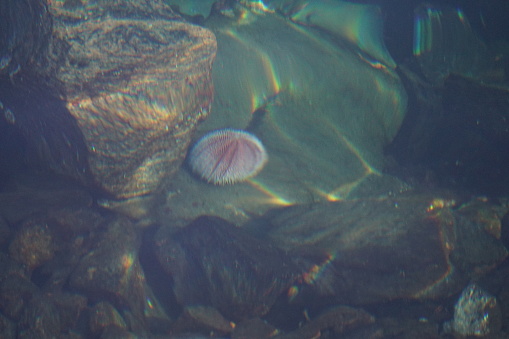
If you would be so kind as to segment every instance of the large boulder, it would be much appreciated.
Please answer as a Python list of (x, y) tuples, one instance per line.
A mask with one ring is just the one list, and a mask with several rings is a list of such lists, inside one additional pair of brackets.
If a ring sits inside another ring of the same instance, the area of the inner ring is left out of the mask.
[[(385, 164), (383, 149), (389, 144), (398, 131), (406, 112), (407, 95), (381, 38), (382, 19), (378, 7), (346, 3), (339, 1), (310, 2), (307, 7), (295, 0), (293, 9), (274, 2), (274, 7), (261, 8), (259, 3), (244, 1), (245, 6), (238, 5), (231, 9), (216, 10), (204, 21), (204, 25), (215, 33), (218, 44), (218, 54), (212, 70), (215, 90), (211, 116), (200, 125), (197, 137), (208, 131), (228, 127), (245, 129), (259, 137), (267, 150), (269, 159), (264, 169), (248, 183), (225, 187), (214, 187), (189, 176), (186, 169), (180, 172), (168, 197), (167, 210), (162, 219), (173, 224), (184, 224), (203, 214), (220, 216), (238, 224), (245, 222), (251, 214), (261, 215), (268, 209), (277, 205), (339, 199), (358, 196), (365, 193), (374, 194), (392, 185), (381, 172)], [(348, 23), (332, 25), (330, 12), (350, 17)], [(309, 24), (303, 21), (309, 10), (317, 20)], [(353, 29), (352, 22), (361, 22), (362, 29)]]
[(327, 298), (334, 297), (338, 300), (349, 305), (374, 303), (401, 298), (419, 299), (445, 297), (458, 292), (472, 279), (477, 279), (488, 272), (507, 257), (508, 253), (501, 240), (501, 219), (508, 209), (505, 204), (494, 204), (481, 200), (460, 203), (461, 199), (448, 193), (409, 193), (394, 197), (365, 199), (295, 206), (272, 212), (260, 225), (266, 228), (269, 239), (297, 258), (307, 258), (310, 263), (308, 274), (304, 275), (307, 288), (313, 290), (312, 299), (320, 295)]
[(210, 71), (216, 48), (215, 36), (208, 30), (182, 21), (164, 2), (156, 0), (143, 2), (133, 1), (61, 1), (1, 2), (13, 13), (2, 24), (3, 33), (0, 37), (0, 110), (7, 122), (20, 128), (31, 147), (46, 165), (58, 172), (75, 177), (86, 183), (95, 185), (117, 198), (127, 198), (151, 193), (166, 182), (176, 172), (182, 161), (196, 123), (209, 113), (212, 96), (212, 87)]

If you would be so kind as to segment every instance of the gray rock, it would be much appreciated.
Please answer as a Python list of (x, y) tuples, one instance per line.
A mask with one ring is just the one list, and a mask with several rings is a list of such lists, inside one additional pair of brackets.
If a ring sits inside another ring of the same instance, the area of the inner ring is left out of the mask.
[(160, 229), (156, 235), (156, 253), (162, 267), (172, 277), (175, 296), (182, 305), (197, 305), (212, 306), (227, 318), (235, 320), (259, 316), (267, 313), (276, 300), (299, 276), (300, 270), (284, 253), (270, 242), (262, 242), (243, 230), (221, 219), (213, 217), (201, 217), (183, 229), (174, 232), (168, 227)]
[(53, 258), (57, 249), (57, 242), (55, 236), (54, 226), (48, 218), (39, 216), (40, 217), (33, 217), (23, 222), (17, 231), (12, 242), (10, 243), (9, 250), (11, 257), (27, 267), (31, 271)]
[(39, 292), (38, 287), (30, 281), (28, 272), (18, 263), (14, 261), (6, 255), (0, 253), (0, 311), (6, 316), (14, 320), (18, 320), (23, 310), (32, 297)]
[(140, 337), (129, 331), (123, 328), (120, 328), (116, 326), (112, 325), (105, 327), (100, 337), (100, 339), (135, 339), (140, 338)]
[(74, 207), (66, 207), (55, 209), (48, 211), (48, 217), (56, 221), (62, 229), (63, 233), (77, 234), (91, 232), (95, 231), (99, 228), (101, 224), (105, 222), (105, 218), (95, 209), (84, 206), (76, 206)]
[(124, 320), (120, 314), (115, 308), (114, 306), (107, 302), (100, 302), (92, 308), (90, 315), (89, 324), (90, 331), (96, 335), (101, 335), (105, 328), (113, 326), (119, 329), (123, 329), (125, 330), (127, 326)]
[(350, 331), (357, 328), (361, 328), (373, 323), (376, 319), (367, 312), (363, 310), (346, 306), (337, 306), (327, 311), (313, 319), (298, 329), (290, 333), (275, 336), (274, 339), (289, 339), (312, 338), (322, 331), (328, 330), (335, 335), (344, 335)]
[[(484, 274), (507, 257), (507, 251), (501, 241), (486, 231), (486, 226), (470, 216), (471, 212), (462, 215), (463, 207), (458, 210), (453, 209), (455, 201), (451, 196), (408, 193), (397, 197), (326, 203), (290, 207), (273, 213), (266, 225), (270, 239), (296, 257), (307, 258), (312, 263), (302, 281), (319, 295), (333, 296), (347, 304), (363, 304), (403, 298), (414, 298), (445, 297), (460, 290), (466, 281)], [(484, 208), (490, 208), (490, 203), (483, 203)], [(504, 208), (502, 208), (498, 217), (502, 217)]]
[(58, 312), (61, 325), (62, 329), (66, 330), (75, 328), (79, 318), (82, 313), (87, 307), (87, 298), (81, 295), (76, 294), (72, 294), (64, 292), (51, 293), (51, 300), (55, 305)]
[[(421, 28), (416, 32), (414, 53), (423, 73), (429, 81), (440, 86), (452, 74), (460, 75), (468, 78), (472, 78), (484, 83), (504, 81), (504, 66), (499, 62), (495, 52), (491, 51), (478, 33), (472, 27), (467, 16), (459, 13), (457, 7), (435, 4), (423, 3), (415, 9), (416, 19)], [(432, 35), (435, 39), (429, 39)]]
[(101, 237), (96, 247), (90, 250), (80, 261), (70, 277), (69, 283), (71, 287), (92, 297), (108, 301), (115, 305), (128, 306), (135, 312), (142, 312), (144, 307), (144, 275), (138, 260), (138, 253), (140, 242), (140, 235), (132, 223), (127, 219), (120, 217), (115, 217), (106, 225), (107, 230)]
[(4, 315), (0, 314), (0, 337), (6, 339), (15, 339), (16, 337), (16, 324), (4, 316)]
[[(278, 5), (276, 1), (265, 1), (269, 10), (260, 11), (260, 1), (247, 1), (237, 2), (230, 14), (213, 11), (203, 24), (217, 35), (218, 51), (212, 70), (214, 85), (213, 115), (198, 126), (197, 138), (211, 130), (229, 127), (248, 130), (260, 139), (268, 152), (268, 162), (259, 174), (245, 183), (220, 187), (205, 184), (188, 175), (184, 166), (167, 192), (167, 202), (161, 209), (161, 223), (183, 226), (201, 215), (215, 215), (240, 226), (252, 216), (263, 215), (269, 208), (320, 201), (336, 200), (376, 194), (390, 190), (397, 191), (400, 186), (381, 172), (385, 165), (384, 149), (396, 135), (406, 114), (407, 94), (395, 69), (375, 57), (384, 56), (392, 60), (383, 46), (380, 11), (376, 6), (362, 5), (339, 1), (310, 1), (290, 0), (290, 12)], [(367, 41), (371, 48), (366, 54), (362, 51)], [(350, 30), (359, 26), (363, 29)]]
[(177, 9), (181, 13), (189, 16), (193, 16), (200, 15), (205, 18), (209, 17), (213, 4), (218, 0), (169, 0), (168, 3)]
[(225, 318), (214, 308), (206, 306), (186, 306), (179, 318), (175, 322), (172, 327), (171, 332), (174, 335), (182, 333), (184, 334), (189, 333), (204, 333), (202, 334), (214, 333), (217, 335), (225, 335), (230, 333), (235, 326)]
[(60, 334), (61, 326), (58, 310), (49, 297), (45, 296), (38, 296), (33, 298), (27, 306), (18, 324), (18, 338), (28, 339), (35, 338), (46, 339), (56, 338)]
[(493, 333), (498, 333), (501, 327), (501, 311), (496, 298), (475, 284), (469, 284), (462, 292), (454, 308), (454, 317), (451, 321), (444, 323), (444, 332), (456, 334), (460, 336), (469, 336), (484, 337)]
[(265, 321), (259, 318), (253, 318), (236, 324), (235, 328), (231, 335), (233, 339), (263, 339), (272, 337), (278, 331), (276, 328)]

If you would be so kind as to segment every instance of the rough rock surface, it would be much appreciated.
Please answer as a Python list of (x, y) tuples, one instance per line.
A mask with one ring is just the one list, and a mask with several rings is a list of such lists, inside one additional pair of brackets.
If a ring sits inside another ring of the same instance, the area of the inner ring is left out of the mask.
[[(116, 197), (125, 198), (151, 193), (168, 180), (182, 162), (196, 122), (207, 115), (210, 109), (212, 90), (210, 71), (216, 48), (215, 37), (209, 30), (184, 22), (161, 1), (99, 1), (86, 3), (79, 1), (50, 1), (46, 6), (28, 5), (5, 23), (7, 36), (0, 40), (0, 60), (7, 65), (1, 66), (0, 81), (0, 109), (10, 123), (19, 127), (37, 155), (47, 165), (56, 171), (78, 178), (88, 184), (94, 184)], [(28, 37), (35, 29), (40, 40), (22, 39), (24, 32)], [(23, 59), (17, 50), (24, 50), (29, 56)]]
[(283, 252), (269, 242), (262, 242), (243, 230), (221, 219), (213, 217), (201, 217), (183, 229), (175, 233), (169, 228), (161, 228), (156, 235), (156, 252), (161, 265), (167, 273), (171, 274), (174, 283), (173, 287), (177, 300), (183, 305), (202, 305), (213, 306), (225, 316), (234, 320), (249, 318), (267, 313), (276, 300), (299, 276), (300, 271)]
[(69, 284), (74, 289), (105, 298), (117, 305), (129, 306), (134, 311), (141, 312), (143, 308), (144, 296), (143, 292), (144, 276), (139, 264), (138, 255), (140, 240), (139, 234), (129, 220), (122, 218), (115, 218), (106, 226), (107, 230), (95, 248), (82, 258), (70, 278)]
[(296, 206), (273, 212), (266, 224), (270, 240), (298, 258), (307, 258), (311, 263), (303, 281), (319, 295), (333, 296), (350, 305), (370, 303), (401, 298), (414, 298), (418, 299), (448, 296), (461, 290), (465, 283), (486, 273), (507, 257), (508, 253), (500, 239), (493, 231), (493, 225), (499, 224), (507, 208), (503, 205), (491, 204), (481, 200), (475, 200), (462, 204), (449, 194), (437, 195), (409, 193), (392, 197)]

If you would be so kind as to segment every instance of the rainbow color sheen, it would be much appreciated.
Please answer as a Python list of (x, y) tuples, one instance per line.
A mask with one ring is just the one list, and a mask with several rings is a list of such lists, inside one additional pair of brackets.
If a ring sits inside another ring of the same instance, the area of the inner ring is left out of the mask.
[(232, 129), (222, 129), (211, 132), (202, 137), (195, 145), (190, 152), (188, 159), (192, 171), (208, 182), (219, 185), (231, 184), (244, 181), (256, 175), (262, 170), (268, 159), (267, 152), (259, 139), (255, 136), (245, 131)]

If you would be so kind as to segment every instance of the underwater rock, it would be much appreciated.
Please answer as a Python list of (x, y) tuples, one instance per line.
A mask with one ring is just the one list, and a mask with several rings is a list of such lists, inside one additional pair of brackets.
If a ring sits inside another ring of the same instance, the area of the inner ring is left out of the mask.
[[(353, 163), (343, 171), (353, 177), (360, 177), (362, 163), (377, 168), (381, 160), (381, 150), (395, 135), (405, 115), (407, 96), (397, 73), (389, 68), (378, 68), (354, 52), (312, 27), (304, 27), (291, 23), (278, 13), (248, 13), (244, 17), (227, 18), (214, 13), (204, 24), (217, 35), (218, 53), (212, 70), (215, 90), (212, 108), (214, 119), (207, 119), (200, 127), (201, 131), (230, 127), (249, 130), (259, 137), (269, 151), (269, 157), (274, 154), (283, 161), (282, 167), (295, 172), (296, 180), (316, 182), (316, 186), (327, 191), (328, 184), (345, 182), (344, 178), (336, 174), (338, 168), (344, 168), (348, 162)], [(298, 173), (302, 163), (322, 169), (321, 181), (310, 173)]]
[(55, 306), (58, 311), (62, 330), (68, 329), (75, 328), (79, 318), (81, 314), (87, 307), (87, 298), (81, 295), (76, 294), (72, 294), (65, 292), (51, 292), (51, 301)]
[[(453, 195), (441, 192), (434, 195), (409, 192), (399, 196), (382, 198), (296, 206), (274, 211), (265, 221), (269, 238), (295, 257), (308, 258), (311, 263), (307, 274), (304, 278), (303, 290), (310, 289), (315, 293), (311, 295), (333, 296), (343, 303), (354, 305), (404, 298), (414, 298), (419, 299), (444, 296), (457, 292), (466, 281), (483, 275), (507, 257), (508, 253), (501, 241), (486, 231), (485, 226), (469, 218), (471, 211), (462, 216), (462, 208), (455, 208), (456, 201)], [(499, 219), (505, 214), (500, 210)]]
[(18, 324), (18, 331), (17, 338), (29, 339), (34, 338), (49, 339), (58, 337), (61, 330), (61, 324), (57, 307), (55, 306), (50, 297), (44, 296), (38, 296), (33, 298), (27, 306)]
[[(395, 180), (382, 174), (381, 170), (385, 164), (383, 148), (395, 137), (406, 113), (407, 95), (397, 71), (363, 52), (357, 43), (326, 32), (318, 25), (304, 25), (290, 21), (280, 10), (264, 9), (260, 1), (251, 1), (251, 7), (243, 6), (248, 0), (234, 6), (231, 17), (214, 11), (203, 24), (217, 36), (218, 52), (212, 70), (215, 90), (211, 116), (198, 126), (197, 139), (209, 131), (228, 127), (247, 130), (261, 140), (267, 151), (269, 160), (261, 173), (254, 178), (233, 187), (207, 188), (187, 173), (190, 169), (183, 167), (171, 186), (165, 208), (170, 211), (159, 218), (163, 224), (187, 224), (200, 215), (216, 215), (239, 226), (253, 215), (261, 215), (269, 208), (301, 203), (357, 197), (360, 191), (372, 193), (379, 187)], [(379, 12), (377, 7), (324, 0), (328, 5), (341, 4), (364, 9), (354, 13), (357, 25), (346, 25), (340, 30), (351, 30), (353, 35), (364, 33), (374, 42), (381, 31), (371, 31), (371, 14)], [(316, 8), (314, 4), (321, 1), (309, 1), (309, 6)]]
[(259, 318), (254, 318), (243, 321), (236, 325), (231, 335), (232, 339), (263, 339), (273, 337), (278, 331), (276, 328), (265, 321)]
[(221, 219), (213, 217), (200, 217), (186, 227), (175, 232), (169, 227), (162, 227), (155, 236), (156, 254), (160, 264), (173, 280), (173, 289), (178, 302), (184, 306), (195, 305), (212, 306), (229, 319), (236, 320), (265, 315), (281, 293), (285, 291), (299, 275), (300, 271), (285, 254), (270, 242), (258, 240), (245, 231)]
[(16, 337), (16, 325), (15, 323), (11, 321), (0, 313), (0, 337), (6, 339), (15, 339)]
[(139, 314), (143, 312), (145, 301), (145, 282), (144, 275), (138, 260), (138, 253), (140, 242), (140, 237), (134, 225), (127, 219), (116, 217), (110, 221), (96, 246), (87, 253), (80, 261), (70, 277), (69, 282), (70, 287), (85, 293), (90, 297), (106, 300), (121, 307), (129, 306), (134, 313)]
[(234, 325), (226, 319), (214, 308), (205, 306), (186, 306), (178, 319), (177, 319), (172, 327), (171, 334), (188, 333), (202, 333), (206, 334), (213, 333), (217, 335), (225, 335), (233, 331)]
[(38, 287), (27, 278), (15, 275), (10, 275), (0, 283), (0, 311), (11, 319), (18, 320), (20, 317), (23, 311), (34, 295), (36, 295), (39, 291)]
[(0, 283), (6, 279), (11, 276), (16, 276), (28, 279), (29, 273), (25, 267), (18, 262), (14, 260), (8, 255), (0, 251)]
[(51, 221), (44, 217), (33, 217), (28, 220), (24, 221), (17, 231), (9, 247), (9, 252), (11, 257), (27, 267), (31, 271), (53, 258), (58, 247), (54, 231), (54, 225), (51, 225)]
[(273, 337), (275, 339), (291, 339), (314, 338), (325, 330), (330, 330), (331, 335), (343, 335), (357, 328), (372, 324), (375, 320), (375, 318), (365, 311), (361, 309), (354, 308), (346, 306), (337, 306), (320, 315), (293, 332)]
[(136, 339), (140, 337), (124, 328), (120, 328), (116, 326), (112, 325), (105, 327), (101, 334), (100, 339), (116, 339), (120, 338), (125, 339)]
[(62, 232), (67, 232), (72, 234), (76, 234), (90, 232), (96, 230), (105, 222), (105, 218), (95, 209), (89, 207), (79, 206), (71, 207), (55, 208), (48, 211), (48, 217), (57, 222), (62, 230)]
[(124, 320), (114, 306), (107, 302), (98, 302), (92, 309), (90, 314), (89, 325), (90, 331), (96, 335), (101, 335), (105, 328), (112, 326), (121, 329), (126, 329), (126, 324)]
[(62, 333), (59, 338), (62, 339), (85, 339), (86, 337), (86, 336), (81, 334), (81, 333), (74, 331), (70, 331), (66, 333)]
[[(16, 68), (0, 79), (0, 99), (16, 118), (14, 125), (20, 129), (33, 153), (39, 157), (46, 166), (57, 172), (74, 177), (89, 185), (97, 186), (118, 198), (128, 198), (151, 193), (168, 182), (182, 162), (196, 122), (209, 114), (212, 97), (212, 85), (210, 72), (216, 49), (215, 36), (207, 29), (187, 23), (171, 11), (170, 7), (162, 1), (111, 1), (101, 0), (92, 2), (71, 1), (42, 3), (12, 12), (3, 25), (7, 33), (0, 40), (0, 50), (7, 50), (0, 60), (10, 60), (4, 70)], [(38, 40), (21, 38), (31, 35), (33, 31)], [(19, 57), (21, 50), (29, 54), (23, 58)]]
[[(445, 81), (440, 89), (435, 91), (441, 99), (437, 101), (440, 106), (428, 111), (418, 121), (410, 119), (401, 130), (402, 138), (395, 139), (394, 152), (391, 152), (401, 165), (418, 167), (433, 171), (441, 184), (448, 185), (456, 185), (462, 189), (468, 189), (479, 194), (491, 196), (506, 196), (509, 189), (509, 178), (506, 174), (507, 163), (509, 162), (507, 131), (509, 127), (507, 116), (509, 109), (509, 91), (502, 86), (489, 85), (481, 81), (451, 75)], [(431, 101), (429, 95), (424, 95), (423, 100), (418, 103), (419, 108)], [(403, 133), (409, 137), (404, 138)]]
[(179, 13), (186, 15), (191, 16), (201, 15), (203, 18), (207, 18), (210, 14), (213, 4), (218, 0), (168, 0), (167, 3), (173, 8), (177, 9)]
[(504, 81), (504, 66), (501, 60), (500, 54), (490, 50), (478, 33), (473, 30), (466, 15), (459, 6), (452, 6), (424, 3), (415, 9), (414, 36), (414, 54), (421, 67), (421, 71), (429, 81), (435, 84), (441, 84), (451, 74), (459, 75), (466, 78), (470, 78), (481, 83), (500, 82)]
[(453, 333), (462, 336), (469, 336), (484, 337), (491, 333), (497, 333), (500, 329), (502, 325), (501, 318), (501, 311), (496, 298), (475, 284), (470, 284), (462, 292), (454, 308), (454, 319), (444, 324), (444, 332), (449, 333)]
[(365, 54), (367, 58), (371, 58), (391, 68), (395, 68), (396, 64), (386, 48), (383, 39), (383, 27), (382, 14), (381, 10), (378, 6), (334, 0), (272, 0), (266, 2), (270, 3), (270, 7), (283, 13), (294, 22), (307, 26), (314, 26), (329, 32), (340, 38), (349, 42)]
[(0, 252), (0, 311), (5, 315), (11, 319), (16, 320), (20, 317), (21, 313), (26, 305), (39, 290), (37, 286), (30, 281), (28, 272), (17, 262), (13, 260), (8, 256)]

